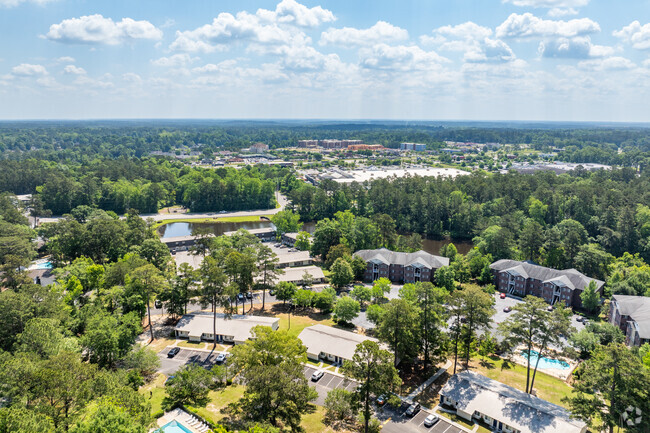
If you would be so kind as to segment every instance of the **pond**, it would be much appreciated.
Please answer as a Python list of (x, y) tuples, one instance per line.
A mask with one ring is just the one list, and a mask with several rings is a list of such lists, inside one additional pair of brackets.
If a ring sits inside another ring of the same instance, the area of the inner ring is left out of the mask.
[[(209, 223), (193, 223), (183, 222), (169, 223), (160, 227), (158, 232), (162, 238), (192, 235), (197, 229), (208, 230), (219, 236), (229, 231), (235, 231), (239, 229), (244, 229), (248, 230), (262, 228), (271, 227), (274, 225), (269, 221), (255, 221), (253, 222), (231, 222)], [(473, 246), (472, 241), (444, 239), (440, 240), (423, 239), (423, 250), (432, 254), (438, 255), (441, 247), (453, 242), (459, 253), (465, 254), (471, 250)], [(303, 225), (302, 230), (313, 233), (316, 223), (310, 222)]]

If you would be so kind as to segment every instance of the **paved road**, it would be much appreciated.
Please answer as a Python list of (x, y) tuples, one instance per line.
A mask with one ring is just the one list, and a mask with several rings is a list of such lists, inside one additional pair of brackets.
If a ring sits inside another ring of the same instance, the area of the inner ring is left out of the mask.
[(216, 358), (222, 351), (217, 351), (211, 352), (194, 350), (185, 348), (181, 348), (179, 353), (172, 358), (168, 358), (167, 354), (172, 347), (167, 347), (157, 354), (161, 362), (161, 366), (158, 371), (168, 376), (173, 375), (182, 365), (196, 364), (206, 367), (210, 367), (216, 363)]
[[(447, 422), (442, 417), (437, 424), (430, 428), (423, 426), (424, 419), (431, 413), (427, 411), (422, 410), (412, 418), (402, 415), (403, 409), (386, 406), (382, 408), (376, 408), (375, 414), (383, 425), (382, 432), (393, 433), (462, 433), (463, 431)], [(310, 386), (314, 387), (318, 393), (318, 397), (314, 403), (322, 406), (329, 391), (336, 388), (343, 388), (353, 392), (358, 384), (353, 381), (349, 381), (336, 375), (326, 372), (318, 382), (311, 381), (311, 375), (318, 369), (307, 365), (304, 370), (305, 377), (309, 380)]]
[[(203, 310), (198, 302), (190, 302), (187, 307), (187, 312), (189, 313)], [(262, 292), (254, 292), (253, 295), (253, 305), (262, 305)], [(269, 308), (269, 303), (274, 303), (279, 301), (267, 291), (265, 301), (266, 307), (264, 308)], [(156, 315), (166, 314), (166, 310), (162, 308), (155, 308), (152, 303), (151, 314)], [(246, 298), (245, 303), (246, 312), (250, 311), (251, 305), (251, 300)], [(242, 304), (237, 302), (237, 311), (240, 315), (242, 311)], [(206, 311), (210, 311), (209, 305), (206, 309)]]

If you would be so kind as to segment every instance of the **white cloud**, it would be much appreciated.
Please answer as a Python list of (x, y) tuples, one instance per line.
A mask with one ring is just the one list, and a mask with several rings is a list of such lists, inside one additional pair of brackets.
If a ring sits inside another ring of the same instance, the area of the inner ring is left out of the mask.
[(620, 57), (608, 57), (608, 58), (593, 60), (587, 60), (579, 62), (578, 65), (579, 68), (584, 69), (598, 71), (625, 70), (634, 69), (636, 66), (633, 62), (626, 58)]
[(41, 65), (35, 64), (28, 64), (24, 63), (19, 65), (12, 68), (12, 73), (14, 76), (25, 77), (41, 77), (47, 75), (48, 73), (45, 67)]
[(45, 4), (50, 3), (57, 0), (0, 0), (0, 7), (12, 8), (24, 3), (30, 3), (35, 4), (40, 6), (44, 6)]
[(384, 21), (379, 21), (371, 27), (366, 29), (359, 29), (350, 27), (336, 28), (331, 28), (325, 31), (321, 34), (320, 45), (340, 45), (345, 47), (373, 45), (379, 43), (390, 43), (404, 41), (408, 39), (408, 31)]
[(479, 39), (488, 37), (492, 35), (492, 29), (482, 26), (470, 21), (454, 26), (444, 26), (439, 28), (434, 31), (435, 32), (446, 37), (451, 37), (457, 39)]
[(589, 37), (577, 37), (575, 38), (560, 38), (553, 40), (540, 43), (538, 50), (542, 57), (553, 58), (565, 58), (582, 59), (604, 57), (610, 56), (615, 53), (615, 49), (611, 47), (599, 45), (594, 45)]
[(126, 42), (140, 39), (157, 40), (161, 39), (163, 35), (162, 31), (146, 20), (136, 21), (130, 18), (123, 18), (120, 22), (115, 22), (110, 18), (106, 18), (99, 14), (67, 19), (58, 24), (51, 25), (46, 37), (51, 40), (66, 43), (94, 44), (116, 45)]
[(446, 63), (450, 61), (433, 51), (425, 51), (421, 48), (415, 45), (409, 46), (390, 46), (386, 44), (378, 44), (370, 48), (365, 48), (360, 50), (360, 54), (361, 58), (360, 63), (362, 67), (369, 69), (391, 70), (404, 71), (423, 70), (440, 67), (442, 63)]
[(485, 38), (481, 43), (467, 51), (464, 56), (464, 60), (467, 62), (476, 63), (497, 63), (513, 61), (516, 57), (511, 48), (504, 41), (487, 38)]
[(276, 7), (275, 11), (271, 11), (263, 9), (257, 11), (258, 16), (266, 20), (274, 22), (293, 24), (302, 27), (317, 27), (322, 24), (328, 22), (332, 22), (337, 19), (332, 12), (319, 6), (309, 8), (293, 0), (282, 0)]
[(612, 32), (614, 36), (621, 39), (626, 42), (632, 44), (633, 47), (640, 50), (650, 49), (650, 23), (646, 24), (642, 26), (639, 21), (633, 21), (632, 23), (624, 27), (620, 30)]
[(122, 80), (129, 83), (136, 84), (140, 84), (142, 83), (142, 79), (139, 74), (129, 72), (122, 75)]
[(162, 57), (155, 60), (151, 60), (151, 63), (156, 66), (165, 67), (178, 67), (185, 66), (199, 60), (199, 57), (192, 57), (186, 53), (178, 53), (180, 54), (175, 54), (168, 57)]
[(61, 63), (74, 63), (75, 61), (76, 60), (72, 57), (68, 56), (64, 56), (56, 59), (56, 62)]
[(555, 18), (563, 17), (566, 16), (576, 15), (580, 12), (577, 9), (573, 8), (553, 8), (548, 11), (548, 16)]
[(496, 36), (499, 38), (519, 38), (542, 37), (572, 37), (595, 33), (600, 31), (600, 26), (595, 22), (588, 18), (575, 19), (567, 21), (559, 20), (547, 20), (537, 17), (530, 13), (518, 14), (513, 13), (500, 25), (496, 28)]
[(510, 3), (516, 6), (528, 7), (541, 8), (566, 8), (579, 7), (586, 6), (590, 0), (503, 0), (504, 3)]
[(64, 69), (64, 73), (74, 75), (85, 75), (86, 71), (82, 68), (81, 67), (77, 67), (74, 65), (67, 65)]

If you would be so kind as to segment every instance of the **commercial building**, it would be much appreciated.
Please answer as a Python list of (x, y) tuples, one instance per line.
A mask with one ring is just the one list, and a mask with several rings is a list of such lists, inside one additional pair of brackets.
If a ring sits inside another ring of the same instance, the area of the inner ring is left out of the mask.
[(433, 255), (424, 251), (420, 251), (412, 253), (394, 252), (384, 248), (372, 250), (361, 250), (354, 253), (355, 255), (360, 257), (367, 263), (367, 267), (364, 276), (365, 281), (371, 282), (380, 278), (387, 278), (391, 281), (397, 283), (409, 283), (429, 281), (433, 281), (435, 271), (441, 267), (450, 265), (448, 258)]
[(313, 265), (312, 266), (290, 267), (284, 269), (284, 274), (278, 276), (278, 282), (288, 282), (300, 285), (304, 284), (305, 280), (305, 274), (309, 275), (312, 284), (318, 284), (325, 283), (325, 276), (321, 268)]
[(385, 150), (384, 146), (377, 144), (370, 145), (366, 144), (356, 144), (352, 145), (348, 145), (347, 150), (352, 151), (369, 150), (374, 151), (378, 151)]
[(249, 147), (249, 151), (255, 153), (264, 153), (268, 151), (270, 147), (266, 144), (259, 142), (254, 144)]
[(499, 291), (521, 297), (532, 295), (542, 298), (551, 305), (559, 303), (575, 308), (581, 308), (582, 304), (580, 295), (590, 282), (594, 281), (600, 293), (604, 282), (586, 276), (575, 269), (558, 270), (541, 266), (532, 263), (503, 259), (490, 265), (494, 276), (495, 285)]
[(290, 233), (286, 233), (282, 234), (281, 240), (282, 244), (292, 247), (294, 246), (297, 240), (298, 232), (292, 232)]
[(344, 170), (336, 168), (327, 169), (321, 172), (317, 171), (310, 171), (306, 170), (303, 172), (305, 179), (315, 185), (319, 184), (322, 180), (331, 180), (340, 183), (346, 183), (372, 181), (378, 179), (382, 179), (399, 178), (409, 176), (432, 177), (448, 177), (452, 178), (462, 175), (469, 175), (471, 172), (450, 168), (441, 168), (413, 166), (402, 168), (392, 168), (371, 166), (362, 169), (348, 170)]
[(465, 371), (452, 376), (440, 392), (440, 404), (455, 410), (458, 416), (470, 422), (479, 420), (491, 426), (493, 430), (508, 433), (586, 433), (587, 425), (583, 422), (572, 418), (570, 413), (564, 408), (471, 371)]
[(307, 354), (308, 358), (316, 362), (325, 361), (336, 363), (341, 363), (346, 360), (351, 360), (359, 344), (368, 340), (379, 343), (378, 339), (319, 324), (304, 328), (298, 337), (307, 349)]
[(174, 237), (162, 238), (161, 241), (172, 251), (185, 251), (194, 246), (196, 242), (197, 236), (191, 235), (187, 235), (185, 236), (178, 236)]
[(268, 247), (277, 255), (278, 261), (275, 268), (300, 267), (308, 266), (313, 264), (313, 260), (310, 255), (310, 251), (301, 251), (286, 247), (287, 246), (276, 246), (272, 244)]
[(426, 144), (416, 143), (401, 143), (400, 146), (400, 150), (423, 151), (427, 150), (426, 149)]
[[(264, 242), (274, 240), (276, 235), (276, 230), (272, 227), (264, 227), (266, 228), (251, 229), (247, 230), (249, 233), (254, 235)], [(224, 232), (224, 236), (230, 236), (236, 233), (236, 231), (227, 231), (229, 232)]]
[[(233, 315), (229, 317), (222, 314), (217, 314), (216, 323), (216, 328), (217, 342), (223, 343), (240, 344), (251, 338), (251, 330), (256, 326), (267, 326), (276, 331), (279, 327), (279, 319), (271, 317), (254, 316), (244, 315)], [(196, 313), (184, 315), (179, 321), (174, 329), (176, 338), (187, 339), (191, 341), (214, 341), (213, 326), (213, 313)]]
[(610, 323), (620, 328), (626, 337), (626, 344), (629, 346), (639, 346), (650, 342), (650, 297), (642, 296), (612, 295), (608, 317)]

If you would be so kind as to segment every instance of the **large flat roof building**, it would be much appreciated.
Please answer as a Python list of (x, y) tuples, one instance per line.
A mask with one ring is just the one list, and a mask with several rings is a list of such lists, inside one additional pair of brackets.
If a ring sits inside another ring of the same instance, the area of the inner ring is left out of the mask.
[(609, 317), (609, 321), (620, 328), (626, 336), (626, 344), (630, 346), (640, 346), (650, 341), (650, 297), (643, 296), (613, 295), (610, 305)]
[(551, 305), (561, 302), (566, 306), (581, 308), (582, 302), (580, 294), (593, 280), (600, 291), (605, 282), (585, 276), (585, 275), (575, 269), (558, 270), (526, 262), (504, 259), (490, 264), (495, 280), (495, 284), (498, 290), (517, 296), (523, 297), (531, 295), (543, 298)]
[[(251, 330), (256, 326), (267, 326), (276, 331), (279, 327), (279, 319), (270, 317), (243, 315), (232, 315), (228, 317), (223, 314), (217, 314), (216, 323), (217, 342), (240, 344), (251, 338)], [(174, 329), (177, 338), (186, 338), (192, 341), (213, 341), (213, 313), (196, 313), (184, 315), (179, 321)]]
[(368, 264), (364, 275), (364, 279), (369, 282), (374, 281), (380, 278), (387, 278), (393, 282), (398, 283), (412, 283), (422, 281), (433, 281), (435, 271), (441, 267), (449, 265), (449, 259), (445, 257), (436, 256), (421, 250), (413, 253), (396, 252), (383, 248), (372, 250), (361, 250), (353, 253), (361, 258)]
[(587, 426), (584, 422), (571, 418), (571, 414), (564, 408), (471, 371), (464, 371), (451, 377), (440, 393), (440, 403), (456, 410), (457, 415), (471, 422), (478, 419), (491, 426), (493, 430), (509, 433), (583, 433), (587, 432)]

